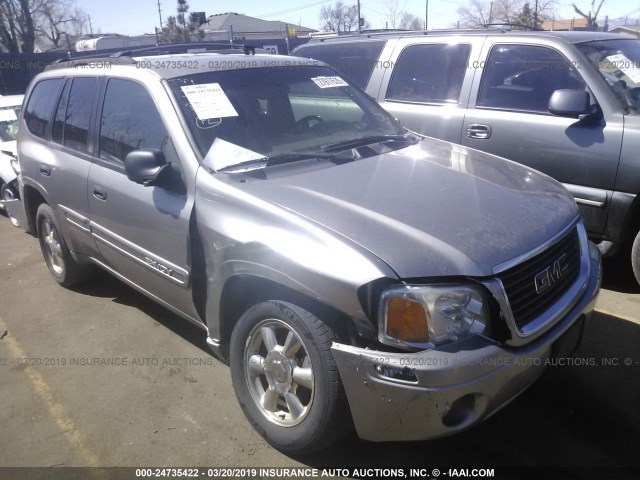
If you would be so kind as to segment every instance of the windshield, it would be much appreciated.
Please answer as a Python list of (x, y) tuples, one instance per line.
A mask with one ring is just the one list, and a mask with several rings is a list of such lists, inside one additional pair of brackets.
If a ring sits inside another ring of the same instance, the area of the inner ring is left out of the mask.
[(18, 125), (18, 120), (21, 108), (19, 104), (18, 106), (0, 107), (0, 142), (8, 142), (16, 140)]
[[(266, 157), (285, 156), (294, 160), (306, 157), (298, 154), (322, 152), (343, 142), (371, 137), (371, 143), (404, 134), (402, 127), (365, 94), (349, 84), (328, 67), (303, 66), (219, 71), (195, 74), (168, 80), (206, 165), (216, 170)], [(345, 144), (345, 150), (353, 144)]]
[(578, 46), (581, 50), (597, 68), (603, 76), (612, 90), (622, 102), (624, 106), (628, 108), (634, 113), (640, 112), (640, 40), (628, 39), (620, 39), (585, 43)]

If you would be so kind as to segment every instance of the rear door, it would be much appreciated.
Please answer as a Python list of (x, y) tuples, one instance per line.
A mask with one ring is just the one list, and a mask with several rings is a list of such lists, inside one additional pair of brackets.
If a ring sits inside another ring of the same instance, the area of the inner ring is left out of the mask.
[[(24, 115), (26, 127), (35, 137), (25, 136), (20, 154), (25, 166), (24, 176), (37, 183), (55, 212), (62, 233), (70, 250), (79, 254), (90, 256), (95, 252), (95, 244), (90, 232), (87, 193), (87, 178), (91, 162), (90, 150), (92, 146), (90, 132), (98, 82), (98, 77), (77, 77), (63, 79), (46, 79), (35, 86)], [(46, 141), (46, 148), (42, 148), (42, 144), (38, 145), (42, 140)]]
[(594, 91), (588, 90), (584, 75), (588, 65), (582, 65), (582, 59), (574, 55), (569, 47), (551, 44), (528, 44), (508, 42), (499, 39), (485, 46), (486, 62), (480, 76), (476, 76), (460, 142), (464, 145), (508, 158), (541, 171), (564, 183), (576, 199), (590, 234), (597, 236), (603, 232), (614, 185), (621, 147), (623, 128), (623, 115), (611, 110), (606, 101), (600, 104), (605, 118), (592, 123), (551, 115), (548, 111), (549, 98), (556, 89), (587, 89), (591, 94), (593, 104), (598, 102)]
[(452, 36), (445, 38), (427, 38), (402, 38), (388, 43), (380, 58), (380, 65), (393, 68), (383, 68), (377, 98), (378, 102), (407, 128), (418, 133), (458, 143), (477, 60), (484, 40), (483, 36), (473, 37)]
[[(97, 123), (98, 135), (94, 152), (95, 159), (89, 173), (88, 192), (91, 227), (100, 253), (99, 260), (107, 267), (163, 303), (199, 322), (191, 294), (191, 274), (189, 224), (193, 207), (193, 196), (187, 188), (187, 181), (171, 136), (158, 106), (145, 85), (128, 79), (110, 78), (105, 80), (102, 103), (98, 106), (99, 116)], [(138, 149), (155, 149), (161, 151), (172, 166), (170, 182), (165, 186), (144, 186), (130, 181), (125, 174), (125, 158), (128, 153)], [(162, 101), (163, 108), (170, 113), (175, 112), (159, 82), (155, 89), (166, 97)]]

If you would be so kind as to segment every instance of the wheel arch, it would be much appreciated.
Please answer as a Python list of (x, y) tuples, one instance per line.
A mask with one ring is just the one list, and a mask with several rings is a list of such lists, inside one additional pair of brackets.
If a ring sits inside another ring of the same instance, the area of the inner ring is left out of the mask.
[(322, 319), (333, 331), (340, 342), (356, 344), (360, 337), (355, 320), (345, 313), (325, 303), (286, 286), (265, 278), (251, 275), (240, 275), (229, 278), (223, 287), (220, 299), (219, 322), (219, 336), (220, 348), (219, 352), (224, 361), (228, 360), (229, 343), (233, 329), (242, 314), (258, 303), (269, 300), (281, 300), (295, 304), (307, 310)]
[(38, 209), (41, 204), (48, 204), (43, 194), (36, 188), (30, 185), (25, 184), (22, 191), (25, 211), (27, 218), (27, 224), (25, 227), (27, 231), (32, 234), (36, 234), (37, 232), (36, 218)]

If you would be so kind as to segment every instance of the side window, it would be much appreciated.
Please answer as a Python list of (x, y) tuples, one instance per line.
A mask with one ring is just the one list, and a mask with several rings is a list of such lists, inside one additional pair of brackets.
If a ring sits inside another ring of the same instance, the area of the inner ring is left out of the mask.
[(512, 110), (519, 110), (544, 113), (548, 112), (549, 99), (554, 91), (560, 89), (586, 89), (586, 84), (567, 59), (558, 52), (548, 47), (524, 45), (495, 45), (492, 49), (484, 69), (482, 81), (476, 106)]
[(97, 82), (97, 78), (90, 78), (81, 77), (74, 78), (71, 88), (67, 104), (64, 131), (63, 145), (83, 153), (88, 153), (88, 132), (93, 101), (95, 91)]
[(157, 149), (165, 151), (168, 143), (169, 137), (155, 105), (149, 94), (143, 86), (135, 82), (118, 79), (111, 79), (108, 83), (102, 112), (100, 132), (100, 158), (122, 165), (127, 154), (135, 149)]
[(71, 81), (68, 81), (65, 86), (62, 94), (58, 103), (54, 119), (52, 130), (52, 140), (57, 143), (62, 144), (63, 140), (64, 124), (67, 109), (68, 97), (71, 84)]
[(63, 79), (51, 79), (39, 82), (34, 88), (32, 92), (27, 106), (24, 113), (24, 119), (28, 130), (33, 134), (44, 139), (47, 126), (53, 115), (53, 111), (61, 88), (64, 81)]
[(467, 66), (470, 50), (470, 45), (464, 44), (422, 44), (408, 47), (401, 54), (396, 63), (387, 93), (387, 100), (433, 103), (458, 103), (459, 98)]
[(365, 89), (372, 73), (377, 64), (379, 56), (386, 42), (383, 40), (379, 41), (356, 42), (352, 44), (318, 45), (304, 46), (294, 54), (304, 58), (312, 58), (327, 63), (343, 74), (343, 76), (359, 87)]

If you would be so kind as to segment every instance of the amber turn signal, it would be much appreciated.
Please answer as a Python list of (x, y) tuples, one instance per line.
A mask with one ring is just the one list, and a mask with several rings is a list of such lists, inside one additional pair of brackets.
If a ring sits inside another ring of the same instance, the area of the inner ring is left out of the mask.
[(424, 307), (421, 303), (416, 302), (405, 297), (393, 297), (389, 299), (387, 307), (387, 314), (386, 335), (402, 341), (411, 342), (426, 342), (429, 340), (428, 327), (428, 317)]

